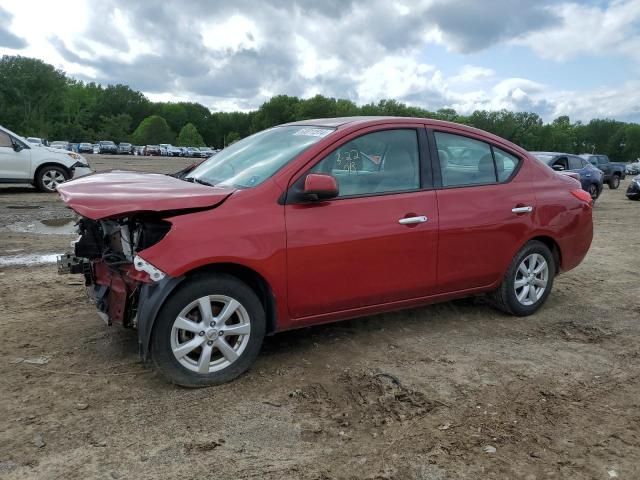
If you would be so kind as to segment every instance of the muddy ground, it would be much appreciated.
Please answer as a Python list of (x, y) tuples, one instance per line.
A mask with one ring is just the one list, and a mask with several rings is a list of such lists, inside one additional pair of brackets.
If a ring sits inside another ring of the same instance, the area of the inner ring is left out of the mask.
[[(98, 318), (75, 277), (58, 277), (52, 264), (0, 267), (0, 477), (9, 479), (132, 478), (309, 479), (358, 478), (411, 479), (583, 479), (640, 479), (640, 203), (625, 200), (626, 180), (617, 192), (606, 188), (595, 209), (595, 237), (591, 251), (581, 267), (559, 277), (545, 307), (535, 316), (518, 320), (495, 311), (478, 298), (285, 333), (268, 338), (255, 366), (237, 381), (213, 389), (187, 390), (168, 385), (149, 365), (139, 363), (134, 332), (105, 326)], [(68, 247), (68, 212), (55, 195), (37, 193), (29, 186), (0, 186), (0, 258), (61, 252)], [(130, 167), (167, 172), (181, 168), (188, 160), (103, 157), (90, 158), (95, 168)]]

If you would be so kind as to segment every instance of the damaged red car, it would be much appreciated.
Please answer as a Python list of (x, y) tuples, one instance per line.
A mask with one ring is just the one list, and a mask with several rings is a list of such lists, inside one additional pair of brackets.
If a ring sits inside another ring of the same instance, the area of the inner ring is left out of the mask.
[(357, 117), (304, 121), (275, 127), (241, 140), (210, 159), (177, 176), (116, 171), (76, 179), (57, 187), (63, 201), (80, 216), (74, 251), (59, 258), (59, 272), (81, 274), (101, 317), (109, 323), (136, 329), (141, 357), (150, 359), (171, 382), (190, 387), (216, 384), (236, 378), (254, 362), (266, 335), (289, 329), (412, 307), (486, 293), (497, 308), (520, 317), (537, 312), (551, 292), (555, 276), (580, 264), (592, 241), (592, 201), (576, 180), (556, 173), (516, 145), (488, 133), (461, 125), (426, 119)]

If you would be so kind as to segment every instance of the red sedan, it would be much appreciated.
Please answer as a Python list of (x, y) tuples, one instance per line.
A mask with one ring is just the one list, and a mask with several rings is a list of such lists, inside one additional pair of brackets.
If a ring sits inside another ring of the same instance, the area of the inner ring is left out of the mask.
[(63, 200), (81, 216), (75, 251), (58, 260), (60, 271), (83, 274), (103, 320), (136, 329), (143, 358), (150, 357), (171, 382), (186, 386), (203, 386), (229, 381), (245, 371), (256, 358), (265, 335), (289, 329), (433, 303), (478, 294), (489, 294), (497, 308), (514, 315), (530, 315), (540, 308), (550, 294), (555, 276), (580, 264), (592, 241), (592, 200), (575, 179), (559, 175), (518, 146), (486, 132), (448, 122), (407, 118), (356, 117), (303, 121), (267, 129), (234, 144), (179, 178), (157, 174), (122, 172), (103, 173), (68, 182), (57, 188)]

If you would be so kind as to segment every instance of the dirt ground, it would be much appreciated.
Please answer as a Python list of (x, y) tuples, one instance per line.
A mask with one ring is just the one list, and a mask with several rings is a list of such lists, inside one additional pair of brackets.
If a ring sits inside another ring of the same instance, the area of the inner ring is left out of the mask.
[[(580, 267), (559, 277), (547, 304), (534, 316), (522, 319), (502, 315), (478, 298), (285, 333), (267, 339), (256, 365), (238, 380), (214, 389), (187, 390), (171, 386), (137, 357), (135, 332), (102, 324), (75, 277), (57, 275), (53, 264), (0, 267), (0, 478), (85, 479), (165, 478), (274, 479), (550, 479), (640, 479), (640, 203), (625, 200), (626, 180), (617, 191), (606, 189), (595, 207), (595, 239), (589, 255)], [(0, 260), (22, 255), (59, 253), (68, 249), (71, 214), (54, 194), (40, 194), (28, 186), (1, 186), (0, 191)], [(97, 170), (119, 167), (170, 172), (189, 163), (180, 159), (89, 156)]]

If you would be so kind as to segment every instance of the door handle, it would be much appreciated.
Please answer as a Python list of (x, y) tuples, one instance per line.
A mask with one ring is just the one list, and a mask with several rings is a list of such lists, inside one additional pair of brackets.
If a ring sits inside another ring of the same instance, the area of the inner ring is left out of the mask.
[(412, 217), (402, 218), (398, 220), (398, 223), (402, 225), (409, 225), (423, 223), (428, 221), (428, 218), (425, 216), (414, 216), (416, 217)]
[(520, 206), (522, 207), (518, 207), (512, 208), (512, 212), (517, 214), (524, 213), (530, 213), (533, 211), (533, 207), (531, 206)]

